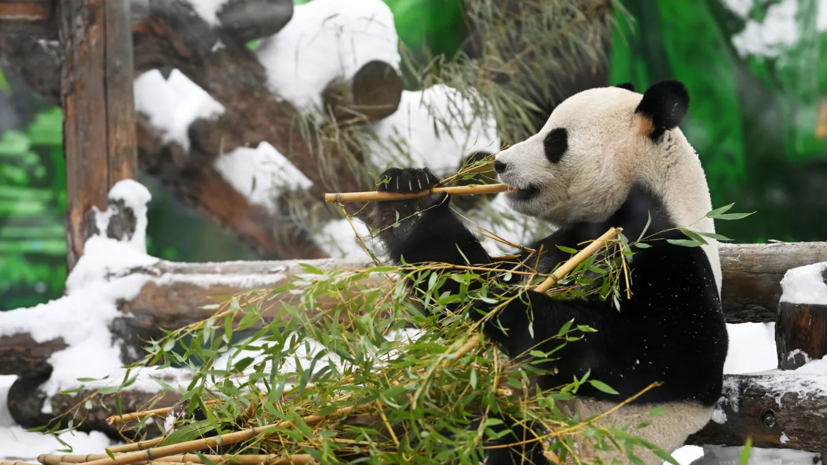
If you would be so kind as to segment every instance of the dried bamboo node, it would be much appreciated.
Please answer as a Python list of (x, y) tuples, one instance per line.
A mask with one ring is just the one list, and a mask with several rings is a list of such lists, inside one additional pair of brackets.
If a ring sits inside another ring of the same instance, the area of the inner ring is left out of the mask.
[(399, 193), (372, 191), (366, 192), (338, 193), (329, 193), (325, 194), (325, 203), (338, 203), (403, 200), (412, 199), (434, 194), (462, 195), (487, 194), (506, 192), (517, 192), (516, 188), (502, 184), (487, 184), (485, 185), (476, 185), (449, 187), (434, 187), (430, 189), (414, 193)]

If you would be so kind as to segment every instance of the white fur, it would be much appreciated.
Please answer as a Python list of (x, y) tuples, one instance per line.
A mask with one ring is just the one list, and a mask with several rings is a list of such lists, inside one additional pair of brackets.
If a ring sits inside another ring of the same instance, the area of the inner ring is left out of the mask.
[[(713, 408), (690, 403), (670, 403), (664, 405), (664, 414), (659, 416), (646, 415), (655, 407), (651, 405), (627, 405), (595, 422), (592, 426), (599, 428), (621, 428), (626, 425), (630, 426), (626, 431), (655, 445), (670, 454), (683, 445), (688, 436), (702, 429), (711, 419)], [(597, 450), (593, 445), (593, 440), (578, 434), (573, 440), (576, 449), (575, 453), (580, 460), (592, 463), (597, 457), (605, 464), (613, 463), (612, 459), (616, 459), (622, 464), (630, 464), (623, 451), (619, 451), (612, 446), (610, 451)], [(582, 420), (605, 413), (615, 406), (615, 403), (584, 398), (578, 398), (559, 404), (561, 411), (570, 415), (578, 412)], [(641, 447), (636, 447), (633, 452), (647, 465), (661, 465), (664, 461), (651, 452)], [(639, 429), (635, 427), (646, 420), (652, 420), (651, 424)]]
[[(625, 89), (610, 87), (586, 90), (567, 99), (557, 107), (539, 133), (501, 152), (496, 159), (508, 165), (508, 170), (499, 176), (503, 183), (520, 188), (532, 186), (540, 189), (537, 195), (526, 201), (517, 200), (515, 194), (507, 194), (508, 203), (517, 211), (546, 220), (557, 226), (564, 226), (581, 221), (601, 221), (606, 219), (622, 205), (632, 185), (639, 182), (661, 198), (672, 219), (678, 226), (701, 232), (714, 233), (714, 222), (704, 215), (712, 209), (708, 187), (699, 158), (678, 127), (669, 130), (657, 144), (639, 131), (640, 118), (633, 113), (643, 96)], [(568, 149), (558, 164), (549, 163), (545, 155), (543, 141), (553, 128), (565, 128), (568, 133)], [(707, 239), (708, 245), (703, 247), (711, 265), (719, 292), (721, 287), (721, 273), (716, 240)]]

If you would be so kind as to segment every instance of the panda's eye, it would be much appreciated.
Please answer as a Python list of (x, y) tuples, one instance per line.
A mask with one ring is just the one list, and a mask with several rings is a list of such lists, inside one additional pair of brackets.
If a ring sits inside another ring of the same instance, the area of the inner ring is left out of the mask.
[(545, 155), (551, 163), (558, 163), (568, 148), (567, 131), (565, 128), (555, 128), (547, 135), (544, 141), (544, 147)]

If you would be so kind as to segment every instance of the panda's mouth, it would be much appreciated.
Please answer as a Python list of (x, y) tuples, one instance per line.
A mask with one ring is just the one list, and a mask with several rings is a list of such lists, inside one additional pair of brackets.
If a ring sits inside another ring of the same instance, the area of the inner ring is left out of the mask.
[(539, 191), (539, 187), (532, 185), (527, 186), (529, 187), (521, 188), (517, 188), (516, 192), (506, 194), (514, 200), (521, 201), (527, 201), (533, 198)]

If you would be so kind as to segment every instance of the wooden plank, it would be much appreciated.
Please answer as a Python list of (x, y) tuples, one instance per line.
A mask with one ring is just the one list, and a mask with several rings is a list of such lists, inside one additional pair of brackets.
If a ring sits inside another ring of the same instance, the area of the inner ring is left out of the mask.
[(720, 248), (720, 259), (723, 276), (722, 295), (723, 309), (729, 323), (756, 322), (776, 322), (777, 308), (782, 292), (780, 282), (787, 270), (806, 265), (823, 262), (827, 262), (827, 242), (799, 242), (795, 243), (750, 244), (722, 244)]
[(83, 245), (88, 235), (87, 216), (93, 207), (105, 209), (109, 188), (120, 179), (135, 177), (137, 167), (133, 104), (132, 63), (129, 5), (126, 0), (62, 0), (59, 6), (59, 35), (64, 58), (61, 70), (61, 91), (64, 114), (64, 146), (67, 169), (67, 260), (70, 271), (83, 253)]
[(724, 392), (716, 407), (719, 411), (705, 428), (688, 438), (687, 444), (704, 445), (741, 446), (751, 437), (754, 447), (769, 448), (782, 448), (816, 452), (827, 451), (827, 394), (824, 388), (827, 383), (827, 375), (790, 373), (766, 375), (727, 375), (724, 381)]
[(51, 14), (52, 4), (51, 0), (0, 0), (0, 21), (44, 21), (49, 19)]
[(137, 149), (134, 108), (134, 74), (130, 0), (106, 0), (106, 74), (107, 108), (108, 167), (109, 171), (108, 189), (120, 180), (137, 178)]

